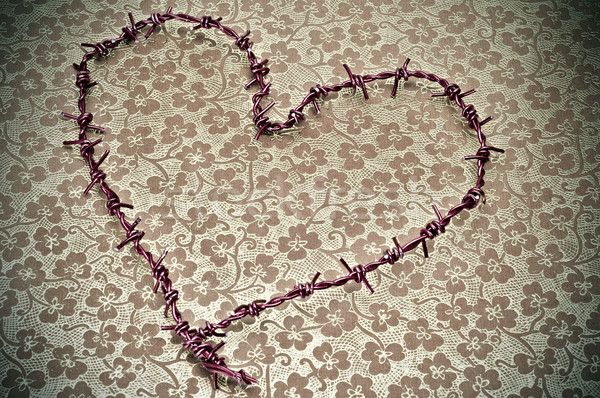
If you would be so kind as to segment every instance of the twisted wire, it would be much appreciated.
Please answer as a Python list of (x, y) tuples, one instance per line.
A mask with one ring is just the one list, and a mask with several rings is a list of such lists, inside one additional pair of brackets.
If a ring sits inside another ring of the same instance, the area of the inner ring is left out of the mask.
[[(128, 13), (131, 26), (123, 26), (121, 35), (117, 38), (96, 43), (83, 43), (82, 47), (88, 48), (79, 64), (72, 64), (76, 70), (75, 86), (79, 88), (78, 108), (80, 112), (77, 116), (61, 112), (62, 117), (76, 121), (80, 128), (77, 140), (64, 141), (64, 145), (80, 145), (80, 153), (90, 166), (90, 183), (83, 193), (87, 195), (93, 186), (98, 185), (107, 200), (106, 204), (109, 214), (116, 216), (125, 232), (125, 239), (114, 248), (119, 250), (128, 243), (132, 243), (135, 251), (149, 263), (152, 275), (156, 282), (153, 290), (156, 294), (160, 286), (165, 302), (165, 317), (170, 312), (175, 324), (161, 327), (162, 330), (172, 330), (183, 339), (182, 345), (196, 357), (201, 359), (204, 366), (213, 376), (213, 388), (217, 388), (217, 375), (223, 375), (242, 383), (251, 384), (257, 382), (243, 370), (236, 371), (229, 369), (224, 359), (218, 356), (217, 351), (225, 344), (225, 340), (213, 345), (205, 340), (211, 337), (224, 337), (225, 333), (217, 331), (227, 328), (232, 322), (248, 316), (258, 317), (262, 311), (298, 297), (305, 298), (317, 291), (341, 286), (351, 281), (364, 284), (373, 293), (373, 289), (367, 280), (366, 274), (385, 264), (393, 264), (403, 258), (404, 254), (423, 244), (424, 256), (428, 256), (425, 240), (434, 238), (444, 232), (451, 219), (463, 210), (475, 207), (481, 199), (485, 200), (483, 188), (484, 167), (490, 158), (490, 151), (505, 152), (501, 149), (487, 145), (481, 127), (490, 120), (491, 116), (480, 122), (474, 106), (465, 104), (463, 98), (476, 90), (470, 90), (462, 94), (460, 87), (432, 73), (407, 70), (410, 59), (406, 59), (402, 67), (375, 75), (354, 75), (347, 65), (343, 65), (349, 76), (349, 80), (330, 86), (315, 85), (296, 108), (290, 109), (288, 120), (281, 122), (271, 122), (265, 114), (276, 104), (272, 102), (263, 109), (260, 103), (263, 97), (268, 95), (271, 83), (265, 83), (264, 78), (269, 72), (266, 59), (259, 62), (253, 51), (248, 31), (241, 36), (231, 28), (221, 24), (221, 18), (214, 19), (210, 16), (196, 17), (184, 14), (174, 14), (170, 6), (164, 14), (153, 12), (148, 19), (135, 22), (132, 13)], [(334, 280), (317, 282), (320, 273), (316, 274), (310, 282), (299, 284), (286, 294), (269, 300), (256, 300), (249, 304), (238, 306), (230, 316), (217, 323), (208, 323), (201, 329), (192, 329), (188, 321), (183, 320), (177, 306), (179, 292), (173, 288), (169, 273), (163, 261), (168, 252), (167, 248), (156, 261), (150, 252), (140, 244), (145, 232), (136, 229), (141, 217), (129, 224), (121, 208), (134, 209), (133, 205), (121, 201), (117, 193), (112, 190), (106, 181), (106, 173), (99, 167), (109, 154), (107, 149), (96, 162), (94, 158), (95, 147), (102, 139), (91, 142), (87, 137), (87, 129), (105, 131), (102, 127), (91, 124), (94, 115), (86, 111), (86, 97), (90, 88), (98, 83), (91, 81), (87, 63), (94, 58), (105, 56), (124, 41), (138, 41), (137, 36), (143, 28), (150, 26), (144, 37), (148, 38), (159, 26), (172, 19), (193, 24), (192, 30), (216, 28), (233, 39), (239, 49), (246, 52), (254, 78), (246, 84), (246, 88), (258, 83), (259, 89), (252, 97), (254, 122), (258, 130), (255, 136), (257, 141), (262, 134), (271, 134), (291, 127), (305, 119), (303, 109), (311, 103), (317, 113), (321, 112), (317, 100), (327, 97), (329, 92), (337, 92), (344, 88), (362, 89), (364, 98), (368, 99), (366, 83), (376, 80), (395, 78), (391, 96), (395, 96), (401, 79), (407, 81), (410, 77), (421, 78), (440, 84), (444, 91), (431, 96), (445, 96), (459, 107), (470, 128), (476, 131), (480, 146), (476, 154), (464, 158), (478, 161), (477, 184), (468, 191), (460, 203), (451, 208), (443, 217), (435, 205), (433, 207), (438, 219), (430, 222), (421, 230), (418, 237), (402, 245), (392, 236), (394, 246), (386, 250), (382, 257), (368, 264), (350, 267), (343, 259), (339, 260), (349, 273)]]

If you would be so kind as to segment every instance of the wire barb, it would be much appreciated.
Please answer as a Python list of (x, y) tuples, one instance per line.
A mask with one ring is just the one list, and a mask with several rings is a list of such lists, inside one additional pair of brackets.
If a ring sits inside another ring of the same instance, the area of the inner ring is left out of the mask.
[(387, 261), (390, 265), (394, 264), (395, 262), (404, 257), (404, 253), (402, 247), (398, 242), (396, 236), (392, 237), (392, 238), (394, 245), (394, 247), (386, 250), (383, 260)]
[(144, 39), (148, 39), (150, 35), (154, 32), (155, 29), (169, 19), (168, 17), (171, 13), (172, 9), (172, 7), (168, 7), (168, 8), (164, 16), (159, 14), (160, 13), (153, 12), (151, 15), (150, 19), (153, 25), (150, 27), (149, 31), (145, 34)]
[(375, 293), (373, 289), (366, 278), (366, 270), (363, 265), (358, 265), (353, 268), (350, 268), (346, 261), (342, 258), (339, 258), (339, 260), (342, 264), (349, 272), (349, 276), (353, 279), (358, 283), (364, 283), (367, 288), (371, 294)]
[(311, 281), (305, 284), (300, 284), (294, 287), (295, 288), (291, 291), (292, 295), (296, 291), (300, 297), (304, 298), (312, 294), (313, 294), (314, 290), (315, 284), (320, 275), (321, 275), (320, 272), (317, 272)]
[(403, 81), (407, 81), (410, 75), (407, 69), (408, 63), (410, 62), (410, 58), (406, 58), (406, 59), (402, 67), (396, 69), (394, 76), (395, 77), (394, 84), (391, 94), (391, 98), (395, 98), (398, 87), (400, 80), (401, 77), (405, 80)]
[(124, 240), (120, 243), (114, 248), (115, 251), (119, 251), (123, 246), (132, 241), (138, 241), (143, 237), (145, 233), (142, 231), (135, 230), (135, 228), (140, 221), (141, 221), (141, 217), (138, 217), (131, 225), (128, 230), (126, 239)]
[(313, 97), (311, 101), (314, 107), (316, 113), (318, 114), (320, 113), (320, 109), (318, 105), (317, 100), (321, 95), (325, 97), (329, 94), (326, 88), (321, 86), (322, 85), (317, 84), (317, 85), (311, 88), (310, 91), (309, 97)]
[(361, 75), (356, 75), (352, 73), (348, 65), (347, 64), (343, 64), (343, 66), (348, 74), (354, 91), (356, 91), (358, 85), (362, 89), (365, 100), (368, 100), (368, 96), (367, 89), (365, 84), (364, 79)]
[[(90, 172), (91, 178), (91, 182), (84, 191), (84, 195), (87, 195), (92, 187), (97, 183), (99, 183), (105, 179), (107, 175), (103, 171), (99, 169), (99, 167), (109, 154), (110, 150), (106, 150), (97, 162), (95, 162)], [(93, 144), (100, 142), (97, 139), (96, 143), (90, 144), (90, 148)], [(82, 149), (83, 151), (83, 144)]]
[(103, 132), (106, 130), (102, 127), (98, 126), (89, 124), (93, 119), (93, 115), (90, 113), (83, 113), (79, 116), (75, 116), (71, 114), (61, 111), (59, 116), (69, 119), (76, 120), (81, 128), (87, 128)]

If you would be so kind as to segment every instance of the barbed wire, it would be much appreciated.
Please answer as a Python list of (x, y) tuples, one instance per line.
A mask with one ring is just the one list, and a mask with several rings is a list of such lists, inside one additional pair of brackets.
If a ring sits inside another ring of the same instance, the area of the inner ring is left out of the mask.
[[(484, 187), (484, 167), (490, 158), (490, 151), (504, 152), (504, 150), (487, 145), (486, 138), (481, 129), (492, 117), (479, 121), (475, 108), (472, 104), (466, 105), (463, 98), (476, 91), (472, 90), (462, 93), (460, 87), (434, 74), (416, 70), (408, 70), (409, 58), (397, 70), (362, 76), (352, 73), (347, 64), (342, 65), (350, 77), (347, 81), (332, 85), (314, 85), (298, 106), (290, 110), (288, 119), (283, 122), (271, 122), (266, 114), (275, 104), (274, 100), (264, 108), (260, 105), (263, 97), (269, 94), (271, 83), (265, 83), (264, 78), (269, 72), (267, 59), (259, 61), (252, 49), (253, 44), (249, 39), (250, 30), (240, 36), (235, 30), (222, 24), (220, 18), (214, 19), (210, 16), (195, 17), (185, 14), (175, 14), (170, 6), (164, 14), (152, 13), (150, 18), (135, 22), (132, 13), (128, 13), (131, 26), (124, 26), (119, 37), (95, 43), (82, 43), (83, 47), (90, 48), (83, 56), (81, 62), (73, 65), (77, 72), (75, 84), (79, 89), (78, 108), (80, 115), (74, 115), (61, 112), (62, 116), (76, 121), (79, 126), (78, 140), (64, 141), (64, 145), (80, 145), (80, 154), (87, 162), (90, 169), (90, 182), (83, 194), (87, 194), (96, 183), (107, 200), (106, 206), (110, 215), (116, 216), (125, 232), (125, 239), (114, 248), (118, 251), (128, 243), (133, 243), (135, 251), (149, 263), (152, 275), (155, 280), (154, 293), (160, 288), (166, 303), (164, 314), (166, 318), (170, 312), (175, 325), (161, 326), (161, 330), (172, 330), (183, 339), (182, 345), (201, 361), (206, 369), (213, 374), (213, 388), (218, 389), (217, 378), (218, 374), (249, 384), (258, 382), (243, 370), (236, 371), (229, 369), (224, 359), (217, 355), (217, 351), (226, 343), (225, 338), (215, 346), (206, 340), (212, 337), (226, 337), (224, 330), (233, 322), (248, 316), (257, 317), (263, 311), (299, 297), (304, 299), (317, 291), (342, 286), (351, 281), (364, 284), (372, 294), (373, 290), (366, 277), (367, 273), (374, 271), (383, 264), (393, 264), (403, 258), (404, 254), (422, 245), (424, 256), (428, 257), (426, 242), (444, 232), (451, 219), (465, 209), (473, 209), (482, 200), (485, 204)], [(97, 56), (106, 56), (110, 51), (126, 41), (138, 42), (138, 36), (145, 27), (151, 26), (144, 35), (145, 40), (162, 24), (172, 19), (194, 24), (191, 30), (216, 28), (235, 41), (235, 45), (241, 50), (246, 52), (254, 78), (246, 84), (246, 89), (257, 83), (260, 89), (252, 96), (254, 120), (257, 130), (254, 139), (258, 140), (262, 134), (273, 134), (292, 127), (305, 118), (304, 108), (312, 103), (317, 114), (321, 112), (317, 101), (331, 93), (346, 88), (361, 89), (365, 100), (369, 99), (366, 84), (373, 81), (394, 78), (394, 85), (390, 96), (395, 97), (401, 80), (407, 81), (410, 77), (423, 78), (439, 84), (444, 90), (431, 96), (446, 96), (459, 107), (470, 128), (476, 132), (480, 147), (475, 154), (464, 158), (477, 160), (477, 181), (475, 186), (467, 191), (461, 202), (453, 207), (443, 217), (435, 203), (433, 209), (437, 219), (426, 224), (419, 236), (402, 245), (392, 236), (393, 246), (386, 250), (382, 257), (365, 265), (358, 264), (351, 268), (343, 258), (338, 259), (348, 273), (334, 280), (317, 282), (321, 273), (316, 273), (310, 282), (297, 285), (285, 295), (273, 298), (268, 301), (258, 300), (238, 307), (225, 319), (217, 323), (206, 322), (205, 328), (190, 328), (189, 322), (183, 319), (177, 305), (180, 293), (173, 288), (168, 269), (163, 264), (168, 248), (157, 259), (139, 243), (145, 233), (136, 228), (142, 218), (128, 222), (121, 208), (134, 209), (132, 204), (123, 203), (116, 192), (111, 189), (106, 181), (106, 174), (100, 167), (110, 151), (106, 150), (98, 159), (94, 159), (95, 145), (102, 142), (102, 138), (90, 142), (86, 133), (88, 129), (104, 131), (103, 127), (92, 125), (93, 115), (86, 108), (86, 97), (90, 88), (99, 82), (91, 82), (87, 63)]]

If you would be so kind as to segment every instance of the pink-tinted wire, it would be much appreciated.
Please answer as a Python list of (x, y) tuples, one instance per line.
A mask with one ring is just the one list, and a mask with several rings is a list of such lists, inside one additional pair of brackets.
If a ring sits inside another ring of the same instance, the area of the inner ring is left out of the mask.
[[(135, 22), (132, 13), (128, 13), (131, 26), (122, 27), (122, 33), (118, 38), (97, 43), (82, 43), (83, 47), (89, 48), (79, 64), (73, 64), (77, 72), (75, 84), (79, 89), (78, 116), (62, 113), (64, 117), (76, 120), (79, 126), (78, 140), (64, 141), (65, 145), (80, 145), (80, 154), (89, 164), (91, 181), (83, 193), (87, 194), (94, 185), (98, 185), (106, 197), (109, 214), (117, 217), (125, 232), (125, 239), (114, 248), (118, 250), (131, 242), (136, 252), (150, 264), (152, 275), (156, 281), (154, 293), (160, 288), (166, 301), (165, 316), (170, 312), (176, 324), (161, 327), (162, 330), (172, 330), (183, 339), (183, 346), (201, 359), (205, 368), (213, 374), (213, 388), (217, 388), (217, 377), (218, 373), (249, 385), (257, 381), (242, 370), (236, 371), (229, 369), (223, 358), (217, 356), (217, 351), (225, 344), (224, 340), (215, 345), (206, 341), (212, 337), (225, 337), (223, 331), (233, 322), (248, 316), (259, 316), (261, 312), (298, 297), (303, 298), (311, 295), (316, 291), (344, 285), (351, 281), (364, 284), (372, 294), (373, 290), (366, 278), (367, 273), (375, 270), (383, 264), (392, 264), (403, 258), (404, 254), (422, 245), (424, 256), (428, 257), (426, 242), (444, 232), (451, 219), (465, 209), (473, 209), (482, 198), (485, 204), (483, 189), (484, 166), (489, 161), (490, 151), (505, 152), (501, 149), (487, 145), (481, 127), (490, 120), (491, 116), (480, 122), (474, 106), (465, 104), (463, 98), (476, 90), (470, 90), (462, 94), (460, 87), (432, 73), (408, 70), (409, 58), (394, 71), (381, 72), (375, 75), (356, 75), (344, 64), (349, 79), (341, 83), (329, 86), (315, 85), (298, 106), (290, 110), (288, 119), (283, 122), (273, 122), (265, 115), (276, 103), (271, 103), (264, 108), (260, 105), (262, 98), (269, 94), (271, 83), (265, 83), (264, 78), (269, 72), (266, 59), (259, 61), (252, 50), (252, 43), (249, 39), (249, 31), (240, 36), (236, 31), (220, 23), (221, 18), (214, 19), (210, 16), (195, 17), (184, 14), (174, 14), (170, 6), (164, 14), (152, 13), (149, 19)], [(135, 229), (142, 218), (137, 218), (132, 224), (127, 221), (121, 208), (134, 208), (131, 204), (123, 203), (106, 181), (106, 175), (100, 167), (110, 151), (105, 151), (98, 160), (94, 159), (94, 148), (102, 139), (89, 141), (86, 133), (88, 129), (104, 131), (102, 127), (92, 125), (93, 114), (86, 111), (86, 97), (89, 88), (98, 83), (90, 81), (87, 63), (95, 57), (107, 55), (109, 51), (127, 40), (136, 42), (141, 29), (150, 26), (144, 37), (148, 38), (159, 25), (173, 19), (194, 24), (193, 30), (215, 28), (232, 38), (239, 49), (246, 52), (254, 78), (246, 84), (246, 88), (258, 83), (259, 89), (252, 97), (254, 117), (253, 121), (257, 128), (256, 140), (263, 134), (272, 134), (289, 128), (304, 119), (304, 108), (311, 103), (319, 114), (318, 100), (344, 88), (361, 88), (366, 101), (368, 97), (366, 83), (394, 78), (394, 85), (390, 96), (395, 97), (400, 80), (407, 80), (411, 77), (422, 78), (439, 83), (443, 90), (431, 96), (446, 96), (460, 108), (470, 128), (476, 132), (480, 147), (475, 155), (464, 157), (478, 161), (477, 184), (467, 191), (461, 202), (450, 209), (444, 217), (435, 205), (432, 207), (438, 219), (430, 222), (420, 231), (420, 235), (402, 246), (393, 236), (393, 245), (378, 259), (367, 264), (350, 267), (344, 259), (339, 260), (348, 274), (334, 280), (316, 282), (321, 274), (317, 272), (310, 282), (296, 286), (286, 294), (268, 301), (260, 300), (236, 308), (229, 317), (217, 323), (206, 322), (205, 328), (194, 329), (183, 319), (177, 307), (179, 292), (173, 288), (168, 269), (162, 264), (168, 249), (157, 259), (140, 244), (145, 232)]]

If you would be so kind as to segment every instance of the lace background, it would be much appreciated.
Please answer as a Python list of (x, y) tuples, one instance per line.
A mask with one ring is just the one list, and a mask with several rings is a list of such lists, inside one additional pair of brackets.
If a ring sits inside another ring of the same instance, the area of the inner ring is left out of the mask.
[[(429, 242), (430, 259), (419, 249), (367, 276), (376, 292), (372, 295), (355, 283), (321, 292), (234, 325), (222, 353), (232, 369), (244, 368), (260, 382), (247, 388), (220, 378), (221, 397), (374, 397), (385, 396), (438, 397), (600, 397), (599, 157), (598, 121), (600, 117), (599, 9), (594, 1), (467, 2), (426, 0), (365, 2), (261, 1), (185, 1), (165, 2), (9, 0), (0, 4), (0, 167), (0, 394), (12, 397), (215, 397), (208, 372), (162, 326), (173, 322), (162, 317), (164, 300), (152, 294), (153, 283), (148, 267), (128, 245), (118, 253), (112, 250), (125, 236), (117, 220), (109, 215), (97, 186), (83, 197), (90, 175), (76, 148), (61, 144), (78, 136), (75, 122), (58, 118), (60, 110), (75, 114), (77, 94), (72, 63), (81, 61), (81, 42), (93, 43), (118, 36), (130, 10), (137, 21), (173, 5), (174, 12), (219, 17), (240, 34), (249, 28), (257, 57), (269, 59), (271, 96), (276, 105), (267, 116), (282, 121), (314, 85), (346, 81), (345, 62), (356, 75), (393, 70), (411, 57), (409, 68), (434, 73), (477, 93), (467, 97), (482, 118), (492, 113), (495, 119), (483, 128), (490, 144), (507, 150), (504, 155), (494, 153), (486, 168), (486, 203), (454, 218), (446, 233)], [(97, 153), (112, 150), (103, 166), (112, 188), (136, 209), (124, 209), (130, 221), (141, 215), (142, 243), (156, 255), (169, 246), (167, 260), (185, 318), (195, 327), (225, 318), (237, 305), (282, 294), (321, 271), (323, 281), (346, 274), (337, 259), (342, 256), (352, 265), (378, 259), (395, 235), (404, 244), (435, 216), (430, 205), (436, 203), (444, 215), (475, 184), (476, 162), (462, 160), (480, 146), (457, 110), (446, 98), (429, 99), (440, 87), (414, 78), (402, 84), (395, 99), (390, 98), (393, 79), (368, 85), (369, 101), (349, 88), (327, 98), (317, 116), (308, 106), (306, 120), (286, 134), (253, 142), (252, 97), (257, 87), (242, 88), (251, 78), (247, 59), (224, 34), (214, 29), (190, 32), (189, 25), (169, 20), (146, 41), (117, 47), (109, 56), (90, 63), (91, 78), (99, 82), (87, 99), (96, 124), (107, 128)]]

